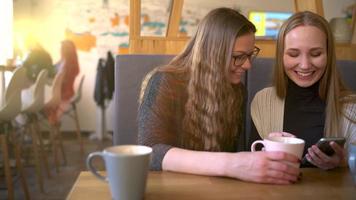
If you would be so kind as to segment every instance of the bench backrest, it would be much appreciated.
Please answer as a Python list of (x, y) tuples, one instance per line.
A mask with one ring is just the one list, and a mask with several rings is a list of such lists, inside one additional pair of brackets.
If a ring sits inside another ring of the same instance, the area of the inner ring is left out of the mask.
[[(138, 133), (137, 122), (138, 99), (142, 80), (146, 74), (155, 67), (168, 63), (173, 57), (173, 55), (119, 55), (116, 57), (115, 68), (115, 105), (114, 142), (115, 145), (122, 144), (133, 144), (137, 143), (137, 131)], [(247, 99), (245, 121), (246, 138), (244, 139), (247, 144), (251, 127), (250, 107), (250, 103), (257, 91), (269, 86), (271, 86), (272, 72), (274, 60), (270, 58), (258, 58), (253, 61), (253, 66), (245, 75), (243, 79), (247, 90)], [(338, 68), (343, 79), (347, 86), (355, 91), (356, 91), (356, 61), (338, 61), (337, 64)]]
[(115, 98), (114, 117), (115, 115), (114, 124), (114, 138), (113, 142), (115, 145), (124, 144), (133, 144), (137, 143), (137, 134), (138, 130), (137, 125), (138, 98), (142, 81), (146, 74), (155, 67), (168, 63), (173, 57), (172, 55), (117, 55), (115, 63)]

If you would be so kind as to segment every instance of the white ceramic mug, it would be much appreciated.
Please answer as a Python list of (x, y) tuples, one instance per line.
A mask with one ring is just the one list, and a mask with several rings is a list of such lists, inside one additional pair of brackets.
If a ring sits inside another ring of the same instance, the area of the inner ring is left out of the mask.
[[(261, 144), (264, 146), (264, 150), (267, 151), (280, 151), (295, 155), (297, 157), (301, 160), (304, 149), (305, 141), (299, 138), (291, 137), (273, 136), (275, 137), (269, 137), (263, 140), (256, 140), (251, 146), (251, 151), (254, 152), (257, 150), (255, 149), (257, 144)], [(293, 166), (298, 167), (301, 166), (298, 164)]]
[[(142, 200), (144, 196), (146, 184), (147, 176), (149, 168), (150, 156), (152, 152), (152, 148), (144, 146), (138, 145), (122, 145), (116, 146), (109, 147), (105, 149), (101, 152), (94, 152), (90, 154), (87, 158), (87, 168), (97, 177), (102, 180), (109, 182), (111, 194), (114, 200)], [(107, 173), (106, 177), (99, 174), (95, 168), (92, 163), (93, 158), (98, 156), (101, 157), (105, 160), (105, 166)]]

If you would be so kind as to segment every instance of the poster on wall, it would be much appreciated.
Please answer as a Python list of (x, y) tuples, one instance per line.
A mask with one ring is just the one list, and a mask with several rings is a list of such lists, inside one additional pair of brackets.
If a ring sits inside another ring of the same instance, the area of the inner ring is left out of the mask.
[[(73, 41), (76, 45), (79, 51), (88, 52), (95, 49), (100, 56), (104, 56), (108, 50), (115, 53), (128, 53), (129, 41), (129, 0), (105, 0), (101, 1), (95, 0), (78, 0), (74, 1), (68, 0), (62, 0), (57, 2), (54, 13), (61, 13), (66, 15), (65, 37)], [(166, 32), (169, 15), (171, 1), (165, 0), (142, 0), (141, 17), (141, 35), (152, 36), (164, 36)], [(185, 4), (180, 25), (180, 35), (191, 35), (194, 31), (199, 20), (208, 12), (208, 8), (203, 8), (197, 9), (189, 4)]]

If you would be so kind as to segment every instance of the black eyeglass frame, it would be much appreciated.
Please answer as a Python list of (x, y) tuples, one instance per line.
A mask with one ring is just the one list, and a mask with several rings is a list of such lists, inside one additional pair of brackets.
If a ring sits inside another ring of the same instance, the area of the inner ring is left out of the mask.
[(260, 47), (259, 49), (256, 45), (251, 53), (247, 54), (245, 52), (241, 52), (241, 54), (239, 55), (233, 55), (232, 57), (234, 66), (239, 66), (245, 63), (248, 58), (251, 63), (256, 57), (257, 57), (260, 51)]

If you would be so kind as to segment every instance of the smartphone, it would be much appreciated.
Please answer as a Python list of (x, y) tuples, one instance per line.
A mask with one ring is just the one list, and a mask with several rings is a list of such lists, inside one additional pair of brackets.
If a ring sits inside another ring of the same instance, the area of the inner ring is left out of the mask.
[(342, 137), (331, 137), (329, 138), (322, 138), (318, 141), (316, 145), (317, 145), (320, 150), (326, 154), (326, 155), (331, 156), (334, 154), (334, 151), (330, 145), (330, 142), (333, 141), (339, 145), (341, 147), (343, 147), (346, 140)]
[[(321, 138), (316, 144), (320, 150), (326, 154), (326, 155), (331, 156), (334, 154), (334, 151), (330, 145), (330, 142), (333, 141), (337, 143), (340, 147), (343, 147), (346, 140), (342, 137), (330, 137), (328, 138)], [(305, 167), (312, 167), (314, 166), (310, 163), (308, 161), (305, 156), (304, 156), (302, 160), (302, 165)]]

